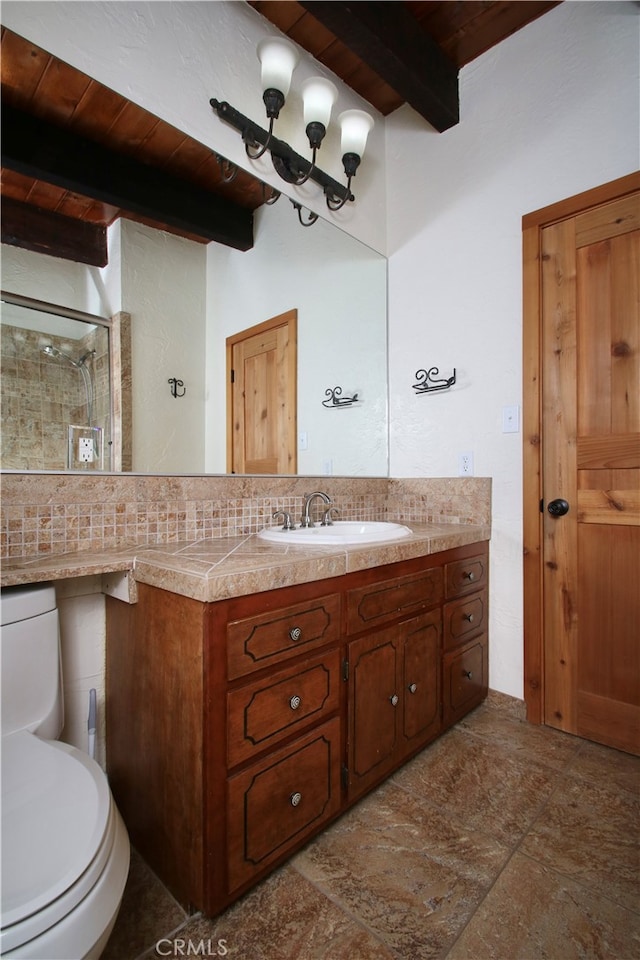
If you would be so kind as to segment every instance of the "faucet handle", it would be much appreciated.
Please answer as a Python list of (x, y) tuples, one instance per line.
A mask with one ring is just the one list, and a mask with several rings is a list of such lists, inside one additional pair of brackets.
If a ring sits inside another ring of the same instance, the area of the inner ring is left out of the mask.
[(339, 512), (336, 507), (330, 506), (324, 511), (321, 522), (320, 526), (326, 526), (333, 525), (333, 521), (331, 515), (333, 513), (339, 515)]
[(272, 519), (277, 519), (281, 516), (284, 520), (282, 528), (284, 530), (291, 530), (295, 528), (295, 525), (293, 521), (289, 512), (285, 510), (281, 510), (273, 513), (272, 515)]

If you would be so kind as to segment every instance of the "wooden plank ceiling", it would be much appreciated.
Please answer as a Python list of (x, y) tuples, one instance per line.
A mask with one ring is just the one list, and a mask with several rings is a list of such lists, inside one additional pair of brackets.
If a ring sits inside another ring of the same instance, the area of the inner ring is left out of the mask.
[[(245, 250), (252, 246), (253, 212), (264, 200), (261, 183), (243, 170), (228, 184), (214, 152), (135, 104), (3, 27), (2, 32), (2, 242), (96, 265), (106, 264), (106, 229), (117, 217), (127, 217), (203, 243), (214, 241)], [(333, 72), (384, 116), (407, 102), (439, 131), (458, 123), (458, 69), (558, 3), (554, 2), (491, 2), (338, 2), (306, 2), (257, 0), (249, 5)]]

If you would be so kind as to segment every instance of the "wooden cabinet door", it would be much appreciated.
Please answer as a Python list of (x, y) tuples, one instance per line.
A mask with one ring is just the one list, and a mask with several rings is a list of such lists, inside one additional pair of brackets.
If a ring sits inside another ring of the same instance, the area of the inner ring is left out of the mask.
[(363, 792), (382, 777), (394, 765), (397, 753), (401, 675), (401, 639), (398, 627), (389, 627), (349, 643), (349, 737), (348, 760), (350, 796)]
[(542, 233), (543, 457), (545, 692), (544, 721), (549, 725), (625, 750), (640, 753), (640, 494), (640, 193), (636, 192), (545, 227)]
[(336, 717), (308, 734), (230, 778), (227, 785), (227, 812), (228, 892), (233, 891), (260, 875), (297, 847), (339, 810), (341, 797), (340, 786), (340, 721)]
[(403, 638), (403, 654), (402, 661), (403, 677), (401, 703), (402, 715), (401, 742), (401, 753), (405, 754), (434, 738), (440, 730), (440, 673), (441, 617), (440, 608), (426, 615), (402, 624)]
[(435, 737), (440, 729), (440, 681), (441, 613), (439, 609), (375, 632), (349, 643), (349, 737), (348, 760), (350, 798), (367, 789), (398, 765), (402, 759)]

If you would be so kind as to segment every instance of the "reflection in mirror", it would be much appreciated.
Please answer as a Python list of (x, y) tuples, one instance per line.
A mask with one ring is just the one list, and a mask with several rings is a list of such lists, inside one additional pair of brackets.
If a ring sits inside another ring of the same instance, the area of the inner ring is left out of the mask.
[[(298, 361), (296, 418), (299, 441), (297, 455), (298, 473), (303, 475), (386, 476), (388, 472), (387, 387), (387, 259), (321, 218), (310, 228), (301, 227), (290, 203), (283, 196), (273, 207), (262, 207), (255, 213), (254, 248), (244, 253), (210, 244), (208, 264), (208, 288), (213, 292), (209, 304), (212, 333), (209, 382), (216, 385), (209, 408), (208, 433), (214, 463), (224, 462), (226, 438), (224, 430), (216, 429), (216, 411), (224, 410), (225, 339), (294, 309), (297, 313), (297, 345)], [(358, 404), (347, 407), (326, 408), (327, 390), (340, 386), (346, 395), (358, 394)]]
[[(273, 207), (263, 206), (255, 215), (255, 246), (246, 254), (214, 243), (204, 245), (126, 220), (117, 220), (109, 230), (109, 265), (100, 270), (11, 247), (3, 247), (3, 287), (13, 293), (51, 303), (66, 302), (73, 312), (85, 310), (115, 319), (123, 310), (131, 318), (132, 458), (122, 461), (136, 473), (190, 474), (227, 472), (226, 338), (295, 308), (298, 316), (298, 364), (296, 410), (300, 475), (388, 476), (386, 288), (386, 259), (323, 219), (308, 229), (301, 227), (291, 205), (284, 196)], [(43, 459), (19, 454), (21, 425), (15, 421), (15, 403), (6, 422), (3, 402), (4, 469), (66, 469), (67, 446), (52, 468)], [(77, 361), (93, 346), (60, 333), (64, 347), (47, 331), (34, 330), (34, 354), (29, 373), (36, 381), (51, 371), (61, 380), (64, 368), (39, 352), (41, 337), (50, 336), (51, 344)], [(83, 373), (67, 361), (63, 374), (74, 374), (75, 407), (64, 411), (64, 433), (70, 424), (83, 427)], [(326, 409), (326, 391), (339, 385), (347, 395), (359, 394), (356, 406)], [(108, 459), (110, 425), (101, 412), (99, 424), (94, 410), (92, 420), (104, 429), (104, 470), (119, 469), (118, 458)], [(96, 406), (109, 367), (98, 368), (98, 347), (91, 363)], [(174, 398), (169, 380), (181, 379), (187, 392)], [(10, 445), (17, 459), (7, 459)]]
[(62, 315), (16, 302), (2, 294), (0, 392), (2, 408), (2, 427), (0, 445), (0, 461), (4, 469), (37, 470), (110, 470), (112, 411), (109, 367), (109, 325), (99, 317)]

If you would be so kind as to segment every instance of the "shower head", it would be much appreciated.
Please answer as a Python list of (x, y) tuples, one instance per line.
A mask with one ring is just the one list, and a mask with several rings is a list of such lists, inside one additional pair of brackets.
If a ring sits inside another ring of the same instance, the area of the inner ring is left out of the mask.
[(74, 360), (72, 357), (50, 344), (48, 344), (42, 348), (42, 352), (54, 359), (66, 361), (75, 367), (78, 368), (83, 366), (87, 360), (95, 354), (95, 350), (90, 350), (81, 356), (78, 360)]
[(52, 345), (48, 344), (42, 348), (42, 352), (47, 355), (47, 356), (57, 360), (63, 360), (68, 362), (74, 366), (78, 366), (77, 362), (72, 359), (71, 357)]

